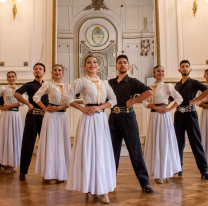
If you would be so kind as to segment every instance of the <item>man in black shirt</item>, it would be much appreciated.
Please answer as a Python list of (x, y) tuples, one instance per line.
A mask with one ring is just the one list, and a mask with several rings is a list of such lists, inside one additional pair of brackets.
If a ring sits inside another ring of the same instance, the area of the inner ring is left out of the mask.
[[(180, 93), (183, 98), (183, 102), (177, 107), (174, 118), (174, 125), (177, 138), (180, 156), (181, 161), (181, 165), (183, 165), (183, 152), (185, 145), (185, 130), (187, 133), (189, 140), (198, 168), (201, 172), (202, 178), (208, 179), (207, 165), (207, 161), (205, 155), (201, 142), (201, 136), (198, 121), (198, 117), (197, 113), (195, 109), (195, 103), (199, 101), (208, 95), (208, 88), (204, 85), (198, 81), (190, 78), (189, 75), (192, 70), (190, 67), (190, 63), (187, 59), (180, 62), (180, 67), (178, 71), (181, 73), (182, 77), (181, 81), (176, 84), (175, 89)], [(195, 98), (199, 89), (203, 93), (199, 97)], [(178, 176), (182, 176), (182, 172), (180, 172)], [(171, 101), (173, 99), (170, 97)]]
[[(144, 162), (140, 140), (138, 127), (135, 114), (133, 108), (133, 104), (138, 103), (146, 99), (153, 94), (150, 88), (146, 86), (135, 78), (131, 78), (126, 74), (130, 67), (128, 61), (127, 55), (119, 55), (116, 61), (117, 65), (116, 68), (118, 71), (118, 76), (114, 79), (109, 80), (109, 83), (114, 91), (117, 98), (117, 105), (111, 109), (111, 113), (109, 117), (109, 124), (111, 135), (116, 165), (116, 169), (118, 169), (119, 162), (122, 143), (123, 138), (129, 152), (129, 153), (133, 168), (142, 188), (142, 190), (148, 193), (152, 193), (153, 191), (149, 184), (149, 179), (147, 170)], [(141, 95), (134, 99), (132, 99), (135, 93), (139, 94)]]
[[(33, 68), (34, 72), (33, 73), (35, 77), (34, 81), (30, 82), (27, 83), (20, 88), (15, 92), (14, 97), (19, 101), (23, 103), (28, 106), (29, 110), (26, 116), (23, 137), (21, 153), (20, 168), (20, 174), (19, 179), (21, 180), (25, 180), (25, 174), (27, 174), (28, 170), (31, 160), (34, 147), (37, 135), (37, 134), (40, 135), (40, 133), (44, 111), (34, 102), (32, 98), (41, 86), (43, 82), (43, 80), (42, 79), (45, 73), (45, 66), (41, 63), (36, 63)], [(40, 98), (44, 105), (48, 106), (48, 97), (49, 96), (45, 95)], [(28, 101), (22, 97), (23, 92), (28, 94)]]

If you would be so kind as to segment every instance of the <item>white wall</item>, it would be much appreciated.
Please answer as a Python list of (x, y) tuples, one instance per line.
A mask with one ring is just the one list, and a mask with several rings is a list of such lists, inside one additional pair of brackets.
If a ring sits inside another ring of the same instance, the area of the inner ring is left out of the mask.
[[(52, 0), (23, 0), (20, 2), (17, 1), (17, 11), (16, 20), (13, 19), (12, 6), (12, 1), (0, 2), (0, 62), (5, 62), (5, 66), (0, 68), (0, 83), (6, 83), (6, 73), (11, 70), (17, 71), (18, 80), (17, 82), (23, 83), (34, 78), (32, 73), (33, 65), (38, 62), (41, 62), (45, 64), (47, 71), (44, 79), (51, 79), (50, 70), (51, 72), (52, 54)], [(28, 66), (23, 66), (23, 62), (28, 62)]]
[(179, 66), (179, 62), (184, 59), (188, 59), (191, 63), (193, 70), (191, 74), (191, 77), (203, 80), (202, 76), (203, 76), (205, 69), (208, 69), (208, 65), (206, 64), (208, 49), (207, 44), (208, 46), (208, 26), (207, 28), (208, 20), (208, 3), (206, 0), (202, 0), (198, 1), (198, 9), (195, 18), (194, 18), (192, 9), (193, 5), (193, 0), (159, 0), (160, 24), (160, 31), (161, 53), (161, 63), (166, 69), (166, 75), (168, 80), (177, 80), (180, 78), (180, 74), (177, 70)]

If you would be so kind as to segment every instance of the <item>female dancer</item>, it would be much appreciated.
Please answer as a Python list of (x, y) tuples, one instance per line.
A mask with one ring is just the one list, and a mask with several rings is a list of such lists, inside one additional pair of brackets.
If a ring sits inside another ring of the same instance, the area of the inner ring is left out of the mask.
[[(97, 73), (98, 66), (97, 59), (91, 55), (85, 59), (84, 67), (87, 73), (86, 77), (81, 78), (74, 81), (72, 86), (65, 99), (69, 104), (83, 112), (79, 120), (78, 126), (75, 137), (73, 148), (72, 155), (67, 184), (66, 188), (69, 190), (78, 190), (88, 194), (88, 193), (92, 194), (94, 198), (98, 198), (101, 194), (101, 203), (109, 203), (108, 192), (113, 191), (116, 186), (116, 172), (114, 156), (108, 122), (103, 109), (113, 107), (117, 103), (115, 95), (107, 81), (100, 80), (96, 73)], [(85, 107), (83, 107), (75, 102), (74, 101), (74, 95), (80, 92), (83, 96)], [(109, 102), (106, 102), (107, 98)]]
[(2, 113), (0, 119), (0, 164), (5, 166), (4, 167), (6, 173), (10, 173), (17, 172), (13, 169), (21, 164), (20, 163), (20, 157), (22, 138), (23, 130), (22, 125), (22, 121), (21, 116), (19, 110), (19, 106), (24, 106), (13, 97), (14, 93), (18, 87), (14, 84), (17, 78), (16, 72), (11, 71), (7, 73), (7, 80), (9, 84), (8, 85), (4, 87), (0, 87), (0, 96), (3, 96), (4, 101), (4, 105), (1, 107)]
[[(208, 159), (208, 129), (207, 124), (208, 126), (208, 96), (205, 96), (207, 97), (198, 102), (197, 103), (196, 105), (202, 108), (203, 108), (200, 119), (200, 128), (202, 139), (202, 144), (206, 155), (206, 159)], [(206, 80), (206, 85), (208, 88), (208, 69), (206, 70), (205, 71), (204, 77)], [(197, 97), (201, 95), (202, 92), (200, 90), (197, 94)]]
[[(153, 86), (149, 86), (152, 88), (153, 94), (149, 99), (143, 101), (144, 107), (151, 109), (147, 130), (146, 140), (145, 144), (144, 153), (144, 158), (149, 175), (154, 175), (155, 181), (159, 184), (163, 184), (163, 179), (172, 177), (176, 173), (181, 172), (181, 166), (179, 154), (177, 141), (170, 112), (170, 111), (178, 106), (183, 100), (181, 96), (174, 88), (172, 84), (167, 84), (163, 83), (164, 73), (164, 68), (161, 66), (155, 66), (153, 72), (153, 74), (156, 80)], [(175, 103), (169, 108), (165, 108), (168, 103), (168, 97), (171, 96), (175, 99)]]
[[(64, 103), (64, 94), (70, 89), (70, 85), (62, 83), (61, 79), (64, 73), (62, 65), (54, 65), (52, 69), (52, 74), (53, 82), (47, 83), (43, 83), (41, 87), (35, 94), (33, 97), (34, 102), (36, 102), (45, 112), (43, 120), (40, 134), (40, 138), (37, 157), (36, 164), (36, 173), (44, 177), (44, 181), (46, 183), (48, 179), (50, 184), (53, 184), (67, 180), (67, 174), (69, 166), (70, 161), (71, 149), (71, 144), (70, 139), (69, 126), (67, 116), (65, 111), (68, 105)], [(42, 103), (40, 99), (44, 94), (48, 94), (49, 102), (49, 106), (47, 107)]]

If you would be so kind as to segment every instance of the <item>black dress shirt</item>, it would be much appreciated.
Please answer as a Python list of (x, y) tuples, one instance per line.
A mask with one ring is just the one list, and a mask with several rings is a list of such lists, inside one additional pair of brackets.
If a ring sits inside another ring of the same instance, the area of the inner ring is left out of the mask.
[(117, 106), (121, 107), (125, 107), (126, 106), (126, 102), (130, 99), (130, 96), (132, 96), (132, 99), (135, 94), (135, 93), (140, 94), (148, 90), (152, 90), (151, 89), (135, 78), (132, 78), (127, 75), (118, 83), (117, 81), (118, 77), (109, 80), (109, 83), (113, 90), (116, 96), (117, 100)]
[[(35, 108), (39, 108), (42, 109), (33, 101), (33, 97), (34, 95), (38, 90), (41, 86), (42, 84), (41, 85), (38, 81), (34, 80), (35, 81), (29, 82), (27, 83), (18, 89), (17, 88), (16, 92), (21, 94), (21, 95), (25, 93), (29, 94), (28, 95), (28, 99), (29, 103), (33, 105)], [(44, 94), (41, 98), (42, 103), (46, 106), (48, 106), (49, 101), (48, 100), (48, 95)], [(44, 81), (41, 82), (43, 83)]]
[[(183, 99), (183, 103), (182, 101), (181, 105), (189, 105), (189, 101), (194, 99), (195, 97), (196, 99), (196, 95), (199, 90), (202, 92), (208, 89), (205, 85), (198, 81), (189, 77), (186, 82), (185, 81), (182, 85), (182, 80), (175, 85), (175, 89), (179, 92)], [(170, 99), (172, 101), (174, 100), (171, 96)]]

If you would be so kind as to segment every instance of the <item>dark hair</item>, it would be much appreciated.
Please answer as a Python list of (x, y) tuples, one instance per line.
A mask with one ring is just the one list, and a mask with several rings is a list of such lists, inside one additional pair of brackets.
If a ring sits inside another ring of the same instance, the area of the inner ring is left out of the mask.
[(12, 73), (16, 75), (14, 76), (17, 76), (16, 72), (12, 71), (8, 71), (10, 72), (7, 72), (6, 76), (8, 77), (8, 74)]
[(180, 62), (180, 66), (184, 63), (188, 63), (190, 67), (190, 62), (187, 60), (183, 60)]
[(118, 60), (122, 58), (125, 58), (128, 62), (129, 65), (129, 61), (127, 56), (123, 54), (119, 55), (116, 59), (116, 65), (118, 61)]
[(56, 64), (52, 66), (52, 71), (55, 66), (60, 66), (62, 68), (62, 72), (64, 72), (64, 70), (63, 65), (59, 64)]
[(157, 68), (162, 67), (164, 70), (164, 67), (160, 65), (156, 65), (153, 69), (153, 74)]
[(39, 65), (43, 67), (44, 69), (44, 73), (45, 71), (45, 65), (41, 63), (36, 63), (33, 68), (34, 71), (35, 66)]
[(208, 71), (208, 69), (206, 69), (204, 73), (205, 75)]
[(87, 56), (84, 60), (84, 65), (86, 65), (87, 59), (91, 57), (94, 57), (97, 61), (97, 58), (93, 55), (91, 54)]

